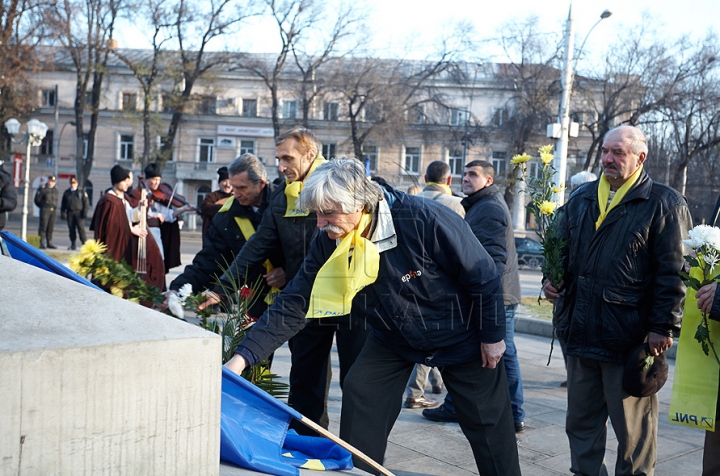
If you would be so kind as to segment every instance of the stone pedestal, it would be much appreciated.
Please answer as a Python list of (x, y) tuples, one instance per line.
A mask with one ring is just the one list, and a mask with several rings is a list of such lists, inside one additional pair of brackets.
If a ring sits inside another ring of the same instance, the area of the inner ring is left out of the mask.
[(152, 474), (217, 475), (219, 471), (219, 437), (221, 382), (220, 338), (195, 326), (0, 255), (0, 448), (0, 474), (90, 474), (135, 475)]

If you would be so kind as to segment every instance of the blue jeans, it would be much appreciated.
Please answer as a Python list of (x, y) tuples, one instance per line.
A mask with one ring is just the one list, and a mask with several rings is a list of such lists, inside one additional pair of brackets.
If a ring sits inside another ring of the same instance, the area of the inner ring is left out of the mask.
[[(524, 401), (522, 381), (516, 347), (514, 341), (514, 319), (517, 308), (517, 305), (505, 305), (506, 321), (506, 339), (505, 337), (506, 350), (503, 357), (504, 364), (506, 371), (511, 400), (513, 418), (515, 423), (523, 422), (525, 418), (525, 413), (522, 407)], [(455, 410), (452, 400), (448, 393), (443, 404), (447, 410), (454, 412)]]

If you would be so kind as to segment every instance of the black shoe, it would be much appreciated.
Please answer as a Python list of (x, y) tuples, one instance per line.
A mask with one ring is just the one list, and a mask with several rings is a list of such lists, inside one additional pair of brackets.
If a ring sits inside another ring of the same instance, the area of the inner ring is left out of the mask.
[(416, 398), (407, 398), (404, 403), (404, 407), (407, 408), (416, 409), (420, 408), (431, 407), (437, 405), (439, 401), (432, 399), (428, 399), (423, 395)]
[(515, 422), (515, 431), (516, 433), (520, 433), (524, 432), (525, 428), (525, 425), (523, 421), (519, 421), (521, 422)]
[(458, 422), (456, 412), (449, 410), (444, 404), (436, 408), (423, 410), (422, 414), (426, 419), (437, 422)]
[(46, 246), (44, 244), (40, 244), (39, 249), (46, 249)]
[(49, 249), (57, 249), (57, 246), (51, 245), (53, 244), (48, 244), (47, 247)]

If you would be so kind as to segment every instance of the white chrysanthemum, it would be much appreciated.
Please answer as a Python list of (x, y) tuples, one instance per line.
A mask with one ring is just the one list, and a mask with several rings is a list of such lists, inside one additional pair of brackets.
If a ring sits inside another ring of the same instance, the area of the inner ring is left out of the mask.
[(181, 319), (184, 319), (184, 313), (183, 306), (178, 295), (171, 293), (169, 296), (168, 307), (172, 314)]
[(704, 225), (698, 225), (688, 232), (689, 240), (683, 240), (684, 244), (694, 249), (698, 249), (704, 246), (706, 246), (712, 249), (720, 249), (720, 228)]
[(192, 294), (193, 290), (192, 291), (192, 286), (190, 283), (186, 283), (180, 288), (178, 292), (180, 300), (180, 301), (184, 303)]

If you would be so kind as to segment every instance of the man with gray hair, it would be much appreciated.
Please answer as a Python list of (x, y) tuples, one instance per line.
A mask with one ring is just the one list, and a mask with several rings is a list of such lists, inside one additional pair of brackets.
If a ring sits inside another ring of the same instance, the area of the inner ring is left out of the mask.
[[(237, 373), (267, 356), (311, 321), (351, 312), (365, 318), (373, 330), (345, 380), (339, 436), (382, 464), (390, 431), (401, 410), (403, 391), (415, 363), (442, 367), (445, 384), (454, 398), (461, 427), (471, 446), (480, 475), (520, 475), (505, 368), (499, 364), (504, 350), (505, 321), (500, 278), (495, 265), (461, 217), (442, 208), (439, 203), (383, 189), (365, 177), (363, 165), (356, 159), (341, 158), (321, 165), (306, 181), (297, 206), (316, 212), (318, 232), (300, 271), (247, 335), (226, 367)], [(357, 467), (373, 472), (368, 465), (356, 460)]]
[[(265, 167), (254, 154), (245, 154), (232, 162), (228, 167), (229, 180), (233, 188), (233, 194), (214, 217), (204, 237), (202, 249), (196, 255), (190, 265), (186, 266), (182, 274), (173, 280), (166, 295), (166, 306), (171, 293), (176, 293), (184, 284), (191, 284), (194, 292), (203, 291), (213, 286), (222, 274), (226, 266), (233, 261), (257, 228), (268, 205), (272, 190), (272, 185), (268, 184)], [(260, 288), (261, 296), (249, 311), (249, 315), (257, 317), (266, 309), (263, 298), (272, 287), (264, 285)], [(258, 277), (269, 272), (265, 266), (259, 265), (252, 269), (247, 278), (249, 283), (254, 283)], [(275, 255), (270, 258), (271, 266), (283, 267), (282, 255)]]
[(565, 244), (563, 250), (563, 276), (560, 284), (544, 280), (544, 293), (548, 299), (562, 298), (556, 304), (554, 315), (557, 335), (566, 341), (568, 380), (568, 403), (566, 426), (571, 452), (571, 473), (587, 475), (608, 474), (604, 459), (609, 416), (617, 439), (617, 459), (614, 474), (653, 474), (657, 457), (658, 395), (633, 397), (624, 390), (623, 381), (626, 359), (638, 346), (647, 345), (649, 354), (658, 356), (672, 346), (674, 332), (679, 331), (685, 288), (679, 273), (684, 264), (682, 239), (691, 227), (691, 219), (685, 199), (676, 191), (652, 180), (643, 170), (648, 150), (644, 134), (633, 126), (619, 126), (606, 133), (601, 150), (603, 171), (600, 180), (583, 185), (571, 195), (560, 216), (559, 233)]

